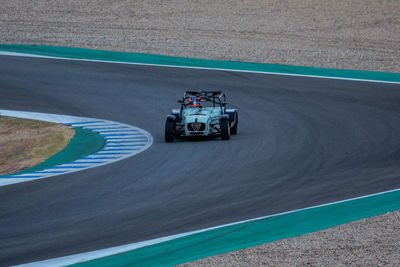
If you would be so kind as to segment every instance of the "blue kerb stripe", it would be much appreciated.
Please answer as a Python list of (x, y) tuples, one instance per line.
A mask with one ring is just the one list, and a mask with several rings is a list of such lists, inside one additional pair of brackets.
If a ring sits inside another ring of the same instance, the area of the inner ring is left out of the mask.
[(136, 133), (140, 131), (134, 130), (130, 130), (126, 129), (128, 130), (118, 129), (113, 129), (101, 130), (93, 129), (94, 131), (99, 132), (134, 132)]
[[(130, 137), (110, 137), (107, 139), (134, 139), (136, 140), (142, 138), (142, 139), (145, 138), (147, 139), (147, 137), (141, 133), (137, 133), (139, 134), (130, 134), (135, 136)], [(103, 136), (108, 136), (107, 134), (103, 134)]]
[(86, 124), (101, 123), (106, 123), (103, 121), (90, 121), (88, 122), (79, 122), (69, 123), (67, 124), (74, 125)]
[(115, 143), (118, 144), (135, 143), (142, 142), (144, 141), (147, 141), (147, 139), (143, 140), (139, 140), (125, 141), (108, 141), (107, 144)]
[(121, 155), (132, 154), (128, 152), (113, 152), (101, 153), (99, 152), (90, 156), (106, 156), (104, 157), (115, 155)]
[(103, 161), (86, 161), (84, 162), (71, 162), (67, 164), (97, 164), (106, 163)]
[(108, 149), (106, 147), (103, 151), (105, 152), (110, 151), (127, 151), (136, 150), (139, 148), (112, 148)]
[[(94, 129), (97, 130), (105, 130), (103, 131), (110, 130), (125, 130), (134, 131), (138, 131), (140, 130), (130, 127), (121, 126), (119, 127), (113, 126), (105, 127), (108, 125), (103, 125), (103, 127), (102, 125), (100, 129), (100, 126), (97, 126), (97, 128)], [(92, 127), (96, 127), (96, 126), (92, 126)]]
[(110, 143), (118, 144), (135, 143), (141, 143), (145, 142), (144, 143), (148, 144), (148, 140), (120, 140), (122, 141), (118, 140), (113, 140), (115, 139), (109, 140), (107, 138), (106, 144), (112, 144)]
[[(110, 128), (106, 129), (102, 128), (98, 129), (94, 128), (95, 129), (91, 128), (85, 127), (93, 131), (98, 132), (127, 132), (134, 131), (127, 128)], [(138, 132), (137, 130), (136, 132)]]
[(126, 134), (101, 134), (106, 137), (115, 136), (134, 136), (136, 135), (137, 136), (142, 134), (128, 133)]
[(110, 145), (105, 147), (103, 151), (113, 151), (122, 150), (120, 151), (129, 150), (136, 150), (142, 146), (145, 146), (141, 144), (136, 144), (134, 145), (127, 146), (125, 145)]
[(92, 155), (98, 155), (100, 156), (105, 155), (103, 156), (112, 155), (127, 155), (132, 153), (127, 152), (115, 153), (117, 152), (113, 152), (111, 153), (97, 153)]
[(117, 159), (121, 157), (84, 157), (86, 158), (82, 158), (85, 159)]
[(51, 169), (63, 169), (72, 168), (70, 169), (77, 168), (75, 169), (82, 168), (86, 168), (90, 166), (56, 166)]
[(141, 142), (148, 142), (148, 139), (133, 139), (135, 140), (122, 138), (117, 139), (112, 138), (108, 139), (107, 138), (107, 143), (113, 142), (114, 143), (124, 143)]
[[(135, 137), (111, 137), (106, 139), (110, 139), (115, 140), (124, 139), (124, 141), (127, 141), (127, 139), (135, 141), (133, 140), (148, 140), (147, 137), (142, 136), (139, 136)], [(105, 136), (104, 134), (103, 136)]]
[(106, 139), (106, 144), (112, 144), (110, 143), (118, 144), (135, 143), (144, 143), (148, 144), (148, 140), (147, 139), (131, 140), (121, 139), (123, 140), (113, 139)]
[[(121, 153), (124, 154), (129, 154), (129, 152), (127, 152), (122, 149), (117, 149), (111, 150), (112, 149), (108, 150), (103, 150), (98, 152), (92, 155), (114, 155), (114, 154), (116, 155)], [(130, 149), (127, 151), (132, 150), (134, 149)], [(120, 152), (117, 151), (122, 151)]]
[(147, 144), (148, 143), (142, 140), (138, 140), (140, 141), (121, 141), (107, 142), (106, 147), (115, 146), (143, 146)]
[(137, 144), (127, 145), (121, 144), (123, 145), (108, 145), (105, 147), (106, 151), (108, 147), (129, 147), (127, 146), (131, 147), (132, 145), (132, 147), (136, 146), (134, 147), (139, 146), (144, 146), (144, 144)]
[(33, 172), (36, 173), (46, 174), (49, 173), (64, 173), (68, 171), (35, 171), (37, 172)]

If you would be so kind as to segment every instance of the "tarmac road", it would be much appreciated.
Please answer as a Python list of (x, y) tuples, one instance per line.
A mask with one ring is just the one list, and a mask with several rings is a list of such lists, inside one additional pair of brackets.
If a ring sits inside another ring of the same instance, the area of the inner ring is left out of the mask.
[[(393, 189), (400, 187), (400, 85), (339, 80), (219, 71), (172, 68), (0, 56), (0, 109), (6, 109), (55, 113), (106, 119), (134, 125), (150, 132), (154, 138), (154, 146), (137, 156), (105, 166), (42, 180), (0, 187), (0, 265), (19, 264), (124, 244), (218, 225)], [(177, 105), (176, 100), (188, 89), (199, 90), (224, 90), (232, 107), (239, 108), (239, 133), (228, 141), (217, 139), (198, 141), (180, 141), (170, 144), (163, 143), (165, 116)]]

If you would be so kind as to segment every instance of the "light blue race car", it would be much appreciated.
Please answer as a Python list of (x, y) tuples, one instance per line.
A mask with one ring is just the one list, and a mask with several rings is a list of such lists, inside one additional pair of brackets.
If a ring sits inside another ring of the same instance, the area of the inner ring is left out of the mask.
[(238, 113), (236, 109), (227, 109), (226, 106), (227, 105), (225, 93), (218, 91), (203, 91), (199, 92), (195, 91), (188, 91), (184, 93), (183, 99), (178, 101), (181, 105), (181, 109), (173, 109), (171, 115), (168, 115), (166, 120), (165, 135), (165, 142), (173, 142), (175, 138), (194, 136), (221, 136), (222, 141), (230, 139), (230, 135), (234, 135), (237, 133), (238, 119)]

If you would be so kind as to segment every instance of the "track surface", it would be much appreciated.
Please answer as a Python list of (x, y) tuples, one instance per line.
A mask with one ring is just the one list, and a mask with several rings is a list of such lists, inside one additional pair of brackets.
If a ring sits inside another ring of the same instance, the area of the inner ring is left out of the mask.
[[(150, 149), (134, 157), (112, 164), (72, 174), (8, 186), (0, 187), (0, 265), (18, 264), (61, 256), (144, 240), (349, 198), (400, 187), (400, 85), (217, 71), (83, 62), (0, 56), (0, 108), (64, 114), (113, 120), (137, 126), (150, 132), (154, 137), (154, 144)], [(239, 108), (239, 133), (228, 142), (215, 139), (200, 141), (181, 141), (165, 145), (163, 137), (165, 115), (174, 107), (178, 107), (175, 101), (188, 89), (225, 90), (232, 107)]]

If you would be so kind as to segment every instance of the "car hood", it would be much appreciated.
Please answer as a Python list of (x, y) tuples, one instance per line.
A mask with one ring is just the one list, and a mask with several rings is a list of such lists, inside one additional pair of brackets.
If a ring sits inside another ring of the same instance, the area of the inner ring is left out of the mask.
[(183, 115), (186, 123), (193, 122), (202, 122), (206, 123), (206, 122), (210, 121), (210, 119), (218, 119), (221, 113), (220, 108), (188, 108), (183, 111)]

